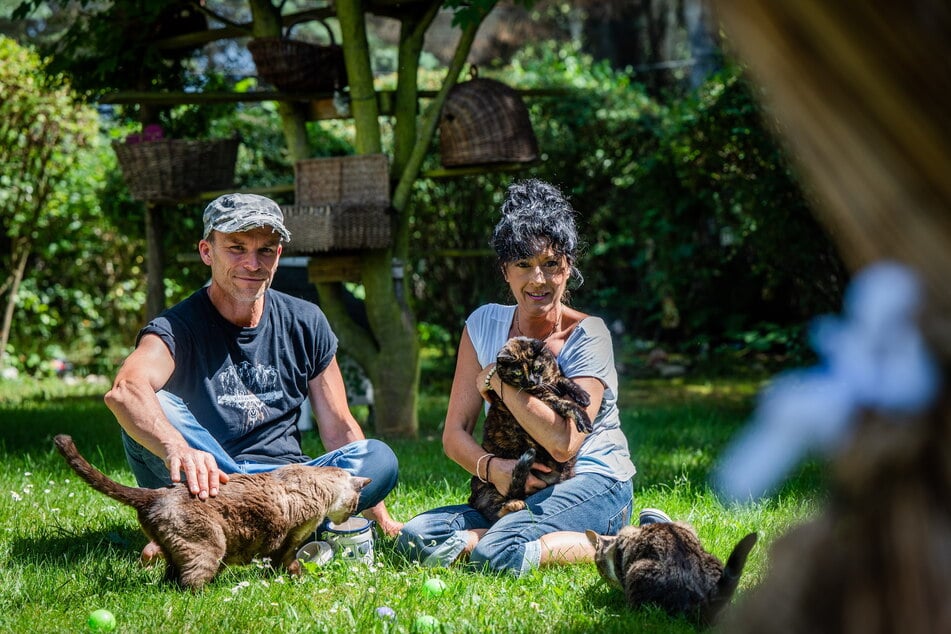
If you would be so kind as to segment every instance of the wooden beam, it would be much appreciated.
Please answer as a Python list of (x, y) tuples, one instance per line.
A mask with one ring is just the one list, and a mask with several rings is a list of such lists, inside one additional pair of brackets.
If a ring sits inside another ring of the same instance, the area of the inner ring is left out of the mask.
[[(260, 91), (238, 92), (220, 91), (198, 92), (167, 92), (124, 91), (104, 94), (98, 103), (120, 105), (141, 104), (169, 106), (174, 105), (203, 105), (227, 103), (246, 103), (275, 101), (309, 103), (309, 120), (349, 119), (349, 113), (337, 111), (333, 93), (291, 93), (275, 91)], [(562, 88), (536, 88), (516, 90), (522, 97), (530, 98), (566, 96), (572, 93), (574, 89)], [(378, 90), (376, 93), (379, 111), (382, 116), (392, 116), (394, 111), (395, 90)], [(431, 99), (436, 95), (436, 91), (419, 91), (418, 95), (420, 99)]]
[[(252, 30), (252, 23), (248, 22), (235, 25), (230, 25), (218, 28), (213, 28), (156, 40), (153, 44), (160, 50), (171, 49), (196, 48), (217, 40), (250, 37)], [(369, 12), (386, 17), (397, 18), (414, 4), (425, 4), (427, 0), (373, 0), (366, 5)], [(332, 5), (321, 8), (302, 11), (282, 16), (282, 24), (286, 26), (301, 21), (325, 19), (335, 17), (336, 13)]]
[(314, 284), (343, 281), (360, 282), (362, 278), (362, 259), (360, 253), (332, 253), (306, 254), (310, 259), (308, 267), (308, 277), (310, 282)]
[[(192, 48), (223, 39), (231, 39), (251, 36), (252, 22), (232, 26), (227, 26), (188, 33), (158, 40), (153, 43), (159, 49), (173, 49)], [(282, 16), (282, 24), (286, 26), (302, 20), (310, 19), (315, 20), (328, 18), (334, 15), (333, 9), (327, 8), (308, 10)]]
[(103, 94), (98, 103), (123, 105), (136, 104), (161, 105), (204, 105), (226, 103), (259, 102), (270, 101), (298, 101), (303, 102), (310, 101), (315, 98), (327, 97), (329, 95), (301, 95), (269, 91), (234, 92), (227, 91), (184, 92), (123, 91)]
[(242, 193), (251, 193), (263, 195), (269, 195), (294, 192), (296, 184), (292, 183), (286, 183), (268, 186), (242, 188), (241, 190), (232, 189), (217, 191), (200, 192), (199, 199), (204, 200), (212, 200), (222, 195), (239, 191)]
[(189, 197), (174, 200), (174, 204), (179, 205), (202, 205), (222, 195), (233, 193), (251, 193), (269, 196), (276, 194), (291, 193), (296, 189), (294, 183), (285, 183), (269, 186), (233, 188), (222, 190), (199, 192)]
[[(106, 93), (98, 100), (101, 104), (130, 104), (175, 105), (277, 101), (304, 102), (323, 99), (333, 99), (333, 93), (287, 93), (289, 92), (255, 90), (244, 92), (218, 91), (196, 92), (179, 92), (123, 91)], [(553, 97), (566, 96), (574, 93), (574, 88), (543, 88), (516, 89), (517, 93), (524, 98)], [(396, 91), (391, 89), (377, 90), (378, 103), (390, 108)], [(420, 99), (432, 99), (438, 92), (430, 90), (421, 90), (417, 93)]]
[(504, 173), (522, 171), (541, 164), (541, 160), (536, 160), (529, 162), (521, 162), (503, 163), (485, 164), (461, 167), (436, 169), (421, 172), (419, 177), (435, 180), (452, 178), (490, 173)]

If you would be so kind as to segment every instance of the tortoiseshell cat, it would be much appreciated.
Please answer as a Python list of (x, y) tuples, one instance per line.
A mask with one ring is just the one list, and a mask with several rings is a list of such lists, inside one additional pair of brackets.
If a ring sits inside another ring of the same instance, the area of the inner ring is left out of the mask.
[(291, 574), (300, 574), (300, 565), (296, 558), (297, 549), (326, 516), (336, 523), (344, 523), (356, 510), (360, 493), (370, 479), (352, 476), (341, 468), (289, 464), (266, 473), (231, 475), (228, 482), (221, 485), (217, 496), (202, 500), (192, 495), (184, 485), (154, 489), (129, 487), (113, 481), (92, 466), (78, 452), (71, 437), (61, 434), (54, 438), (55, 444), (71, 468), (97, 491), (136, 509), (143, 533), (162, 548), (166, 563), (165, 579), (196, 590), (213, 578), (224, 565), (248, 564), (256, 557), (269, 558), (272, 565), (285, 567)]
[[(534, 475), (544, 480), (550, 485), (568, 479), (573, 475), (574, 459), (564, 462), (558, 462), (524, 430), (503, 402), (505, 388), (502, 395), (494, 395), (484, 423), (483, 449), (499, 458), (518, 459), (507, 496), (502, 496), (491, 482), (482, 482), (476, 475), (471, 478), (471, 493), (468, 504), (493, 521), (511, 512), (525, 508), (526, 482), (533, 463), (538, 462), (551, 468), (552, 472), (535, 471)], [(588, 433), (592, 431), (592, 424), (584, 408), (591, 402), (588, 393), (572, 380), (563, 376), (554, 355), (546, 346), (544, 341), (527, 337), (513, 337), (503, 347), (497, 357), (496, 372), (506, 386), (526, 392), (540, 399), (581, 432)]]
[(680, 522), (625, 526), (617, 536), (601, 536), (589, 530), (585, 533), (595, 549), (595, 562), (602, 577), (610, 584), (622, 589), (629, 605), (635, 608), (649, 602), (657, 604), (672, 616), (685, 615), (701, 626), (713, 625), (723, 607), (729, 604), (736, 589), (750, 551), (758, 539), (757, 533), (750, 533), (737, 543), (724, 566), (722, 562), (704, 549), (692, 527)]

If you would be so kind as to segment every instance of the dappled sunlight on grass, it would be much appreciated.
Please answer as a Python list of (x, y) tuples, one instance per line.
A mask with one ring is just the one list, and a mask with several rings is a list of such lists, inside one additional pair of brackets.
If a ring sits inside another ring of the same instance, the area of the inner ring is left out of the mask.
[(768, 379), (731, 378), (705, 379), (688, 379), (683, 377), (674, 379), (637, 379), (622, 381), (619, 400), (622, 407), (640, 406), (645, 405), (654, 406), (702, 402), (707, 405), (743, 407), (747, 407), (759, 391), (768, 383)]
[[(184, 593), (162, 582), (162, 568), (142, 569), (137, 558), (146, 540), (139, 529), (133, 511), (97, 493), (73, 476), (51, 445), (53, 433), (72, 433), (92, 462), (125, 484), (133, 481), (123, 453), (116, 422), (98, 394), (62, 392), (58, 386), (33, 389), (27, 397), (0, 402), (0, 527), (0, 573), (7, 582), (0, 596), (0, 631), (79, 631), (92, 609), (105, 608), (116, 613), (120, 631), (205, 631), (211, 623), (218, 632), (266, 628), (271, 631), (413, 632), (416, 616), (428, 614), (438, 618), (446, 632), (695, 632), (692, 626), (652, 608), (629, 610), (620, 592), (603, 583), (593, 565), (545, 568), (521, 578), (476, 574), (464, 568), (436, 569), (419, 567), (397, 555), (390, 539), (378, 538), (374, 568), (334, 563), (298, 579), (260, 564), (228, 568), (200, 594)], [(641, 507), (661, 507), (675, 519), (693, 523), (705, 547), (723, 559), (742, 536), (755, 530), (762, 539), (753, 551), (739, 591), (746, 592), (765, 575), (769, 545), (787, 529), (815, 513), (823, 494), (825, 468), (817, 461), (797, 469), (775, 495), (741, 506), (725, 506), (711, 491), (707, 478), (727, 442), (745, 423), (761, 383), (750, 380), (677, 380), (625, 380), (621, 390), (622, 425), (636, 463), (634, 518)], [(392, 516), (401, 522), (435, 506), (462, 503), (468, 498), (470, 475), (444, 455), (440, 433), (449, 393), (429, 388), (420, 397), (420, 438), (389, 441), (400, 462), (400, 481), (386, 501)], [(439, 598), (426, 597), (419, 588), (432, 575), (447, 583), (447, 591)], [(304, 432), (304, 450), (314, 456), (323, 450), (314, 431)], [(382, 605), (394, 610), (396, 621), (382, 621), (375, 610)]]

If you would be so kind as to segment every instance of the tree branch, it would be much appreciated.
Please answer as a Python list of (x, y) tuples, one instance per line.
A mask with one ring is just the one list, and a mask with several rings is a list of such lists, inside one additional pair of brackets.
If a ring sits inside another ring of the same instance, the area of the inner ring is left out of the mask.
[(205, 15), (230, 27), (235, 28), (250, 33), (250, 29), (221, 15), (206, 7), (204, 3), (193, 1), (191, 5)]
[(398, 210), (402, 210), (408, 201), (413, 185), (418, 176), (423, 161), (429, 149), (437, 127), (441, 110), (450, 90), (454, 87), (470, 50), (482, 21), (465, 26), (459, 41), (442, 86), (436, 96), (430, 103), (422, 116), (415, 145), (404, 169), (392, 198), (393, 207)]

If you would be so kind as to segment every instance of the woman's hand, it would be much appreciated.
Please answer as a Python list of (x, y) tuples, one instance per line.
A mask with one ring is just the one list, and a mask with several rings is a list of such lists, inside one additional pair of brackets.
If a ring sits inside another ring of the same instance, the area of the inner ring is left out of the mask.
[(480, 371), (476, 376), (476, 386), (480, 394), (484, 400), (491, 402), (491, 398), (488, 392), (495, 392), (494, 385), (502, 380), (496, 377), (496, 364), (492, 363)]

